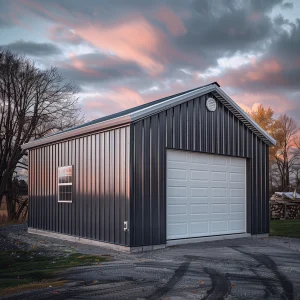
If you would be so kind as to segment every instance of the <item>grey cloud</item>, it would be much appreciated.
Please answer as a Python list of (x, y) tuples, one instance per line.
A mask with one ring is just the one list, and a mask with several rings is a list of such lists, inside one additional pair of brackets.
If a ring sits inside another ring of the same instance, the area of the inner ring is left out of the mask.
[[(59, 67), (60, 72), (67, 78), (73, 81), (81, 86), (86, 85), (91, 85), (100, 84), (105, 82), (106, 85), (110, 83), (115, 86), (120, 81), (124, 82), (130, 78), (138, 78), (146, 76), (141, 68), (135, 64), (121, 59), (115, 56), (102, 54), (98, 53), (90, 53), (92, 54), (79, 55), (74, 57), (69, 60), (63, 62)], [(76, 61), (81, 63), (84, 69), (76, 68)]]
[(51, 29), (50, 34), (50, 39), (54, 42), (61, 42), (66, 44), (70, 44), (77, 45), (84, 43), (84, 40), (70, 30), (65, 27), (61, 25), (57, 25)]
[[(262, 64), (264, 61), (271, 60), (276, 61), (279, 67), (278, 72), (270, 72), (267, 76), (260, 79), (261, 80), (239, 82), (239, 88), (248, 91), (278, 91), (284, 91), (295, 92), (300, 91), (300, 84), (299, 86), (300, 78), (300, 19), (294, 24), (293, 24), (290, 31), (282, 31), (274, 41), (269, 46), (268, 51), (261, 59)], [(238, 81), (241, 76), (247, 72), (251, 71), (252, 66), (247, 66), (245, 67), (233, 72), (232, 76)]]
[(281, 8), (286, 9), (292, 9), (293, 7), (293, 3), (290, 2), (286, 2), (282, 4), (281, 7)]
[(18, 52), (19, 53), (37, 57), (44, 57), (46, 56), (57, 55), (61, 53), (60, 49), (55, 45), (50, 43), (37, 43), (29, 41), (24, 41), (20, 40), (9, 44), (4, 45), (0, 45), (0, 48), (6, 48), (14, 52)]
[(194, 12), (191, 18), (185, 22), (187, 30), (187, 34), (176, 38), (174, 42), (177, 48), (184, 52), (186, 52), (195, 57), (194, 61), (197, 61), (196, 56), (203, 62), (202, 67), (206, 68), (216, 63), (217, 58), (233, 55), (238, 52), (258, 52), (262, 50), (266, 41), (275, 36), (278, 29), (273, 27), (283, 25), (283, 21), (281, 24), (274, 24), (270, 18), (266, 13), (273, 7), (283, 1), (228, 1), (196, 1), (194, 4)]

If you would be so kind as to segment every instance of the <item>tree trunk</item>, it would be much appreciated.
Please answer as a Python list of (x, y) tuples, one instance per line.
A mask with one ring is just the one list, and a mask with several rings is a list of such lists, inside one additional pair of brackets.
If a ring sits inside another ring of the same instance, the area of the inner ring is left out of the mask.
[(7, 207), (8, 221), (10, 222), (15, 221), (15, 202), (13, 201), (8, 201), (8, 197), (7, 200)]
[(8, 220), (9, 222), (14, 221), (15, 221), (16, 211), (16, 202), (14, 198), (13, 187), (12, 177), (11, 175), (7, 184), (7, 193), (6, 202), (7, 208)]

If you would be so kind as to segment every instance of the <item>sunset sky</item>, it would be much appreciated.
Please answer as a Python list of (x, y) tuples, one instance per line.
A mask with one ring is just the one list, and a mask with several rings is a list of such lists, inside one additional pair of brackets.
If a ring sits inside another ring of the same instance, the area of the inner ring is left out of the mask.
[(276, 114), (287, 113), (300, 123), (300, 1), (262, 0), (245, 1), (223, 0), (174, 0), (170, 1), (116, 0), (107, 1), (95, 0), (9, 0), (0, 0), (0, 47), (8, 47), (13, 51), (20, 52), (35, 60), (38, 67), (45, 68), (56, 65), (67, 79), (80, 85), (80, 105), (89, 120), (182, 91), (216, 81), (245, 110), (251, 110), (260, 103), (273, 108)]

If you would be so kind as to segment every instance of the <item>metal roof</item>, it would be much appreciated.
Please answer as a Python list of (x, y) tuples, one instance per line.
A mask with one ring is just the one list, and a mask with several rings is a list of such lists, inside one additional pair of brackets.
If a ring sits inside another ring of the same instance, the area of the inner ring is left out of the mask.
[(52, 135), (48, 136), (44, 138), (35, 140), (21, 146), (23, 149), (27, 149), (45, 144), (50, 143), (69, 138), (84, 134), (98, 130), (105, 129), (128, 124), (137, 120), (167, 109), (192, 99), (210, 92), (232, 112), (238, 118), (245, 123), (246, 126), (265, 142), (269, 145), (275, 145), (276, 141), (255, 122), (251, 119), (249, 115), (242, 110), (220, 87), (219, 83), (215, 82), (210, 84), (186, 91), (160, 99), (110, 115), (100, 118)]

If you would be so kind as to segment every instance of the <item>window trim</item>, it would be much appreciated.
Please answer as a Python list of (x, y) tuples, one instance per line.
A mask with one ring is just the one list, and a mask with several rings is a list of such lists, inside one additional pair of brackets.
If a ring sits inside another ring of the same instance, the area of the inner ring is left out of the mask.
[[(61, 166), (58, 166), (57, 171), (57, 188), (58, 186), (57, 201), (59, 203), (72, 203), (73, 201), (73, 165), (65, 165)], [(72, 182), (70, 183), (60, 183), (59, 180), (59, 169), (62, 168), (68, 168), (66, 167), (71, 167), (72, 171)], [(60, 196), (59, 189), (60, 186), (69, 186), (71, 185), (72, 187), (72, 193), (71, 200), (60, 200)]]

